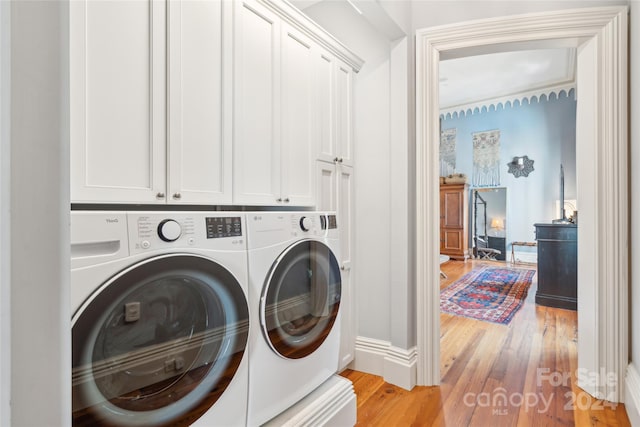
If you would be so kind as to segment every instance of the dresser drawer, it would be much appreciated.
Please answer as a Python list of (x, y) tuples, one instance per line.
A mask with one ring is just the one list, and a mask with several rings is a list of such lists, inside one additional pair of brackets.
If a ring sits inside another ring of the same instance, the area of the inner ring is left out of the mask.
[(558, 224), (556, 225), (552, 224), (546, 225), (536, 224), (536, 240), (553, 240), (572, 241), (577, 240), (577, 226), (572, 224)]

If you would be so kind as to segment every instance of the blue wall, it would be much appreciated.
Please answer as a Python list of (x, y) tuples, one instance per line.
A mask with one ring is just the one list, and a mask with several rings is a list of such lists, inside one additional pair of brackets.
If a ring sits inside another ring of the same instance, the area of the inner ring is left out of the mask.
[[(467, 174), (471, 183), (473, 158), (472, 143), (472, 133), (497, 129), (500, 130), (500, 151), (501, 155), (500, 186), (507, 188), (507, 208), (506, 229), (507, 251), (510, 251), (510, 241), (534, 241), (534, 223), (551, 221), (559, 216), (556, 207), (556, 202), (559, 198), (559, 170), (562, 162), (565, 173), (565, 199), (576, 199), (575, 161), (576, 109), (576, 102), (573, 91), (568, 94), (562, 91), (558, 97), (553, 93), (549, 98), (542, 96), (540, 100), (534, 97), (531, 102), (525, 101), (521, 104), (517, 101), (512, 105), (485, 108), (472, 114), (469, 110), (466, 115), (448, 114), (442, 121), (442, 129), (457, 128), (456, 155), (456, 172)], [(517, 178), (508, 173), (508, 164), (514, 157), (526, 155), (534, 161), (534, 170), (526, 177)]]

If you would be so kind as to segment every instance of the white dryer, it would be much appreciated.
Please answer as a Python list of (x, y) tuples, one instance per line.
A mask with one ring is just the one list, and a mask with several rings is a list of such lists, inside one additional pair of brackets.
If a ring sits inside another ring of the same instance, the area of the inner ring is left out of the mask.
[(248, 356), (247, 347), (249, 324), (247, 292), (246, 231), (244, 214), (228, 212), (103, 212), (71, 211), (72, 379), (72, 425), (147, 426), (183, 425), (242, 426), (246, 424), (248, 381)]
[(338, 370), (340, 335), (341, 276), (338, 261), (339, 237), (335, 213), (301, 212), (255, 212), (247, 214), (247, 239), (249, 278), (249, 302), (251, 316), (257, 316), (258, 321), (252, 323), (249, 340), (249, 393), (248, 426), (258, 426), (273, 418), (309, 394)]

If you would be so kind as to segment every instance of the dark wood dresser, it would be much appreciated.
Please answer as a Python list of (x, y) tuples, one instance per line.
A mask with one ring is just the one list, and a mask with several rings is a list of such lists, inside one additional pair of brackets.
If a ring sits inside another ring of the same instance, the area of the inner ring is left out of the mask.
[(535, 224), (538, 256), (538, 287), (535, 299), (536, 303), (541, 305), (574, 310), (577, 310), (577, 224)]

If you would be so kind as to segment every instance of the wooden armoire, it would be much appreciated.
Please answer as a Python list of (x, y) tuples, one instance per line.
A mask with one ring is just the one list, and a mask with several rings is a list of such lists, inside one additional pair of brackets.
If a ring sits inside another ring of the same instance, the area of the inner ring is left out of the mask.
[(468, 234), (467, 230), (468, 222), (468, 184), (440, 184), (440, 253), (449, 256), (453, 259), (466, 260), (469, 256)]

